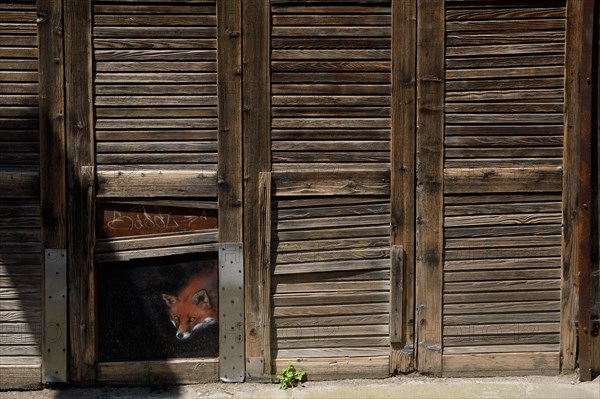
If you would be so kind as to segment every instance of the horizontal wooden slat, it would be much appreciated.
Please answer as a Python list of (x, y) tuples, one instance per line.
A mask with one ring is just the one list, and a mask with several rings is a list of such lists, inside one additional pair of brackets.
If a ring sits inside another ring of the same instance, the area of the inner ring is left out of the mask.
[(518, 345), (520, 344), (508, 345), (492, 345), (472, 346), (452, 347), (444, 348), (444, 355), (458, 354), (479, 353), (489, 353), (534, 352), (558, 352), (558, 343), (554, 343), (552, 344), (526, 344)]
[[(309, 358), (334, 357), (353, 357), (376, 356), (385, 356), (389, 354), (389, 347), (356, 348), (352, 347), (340, 347), (338, 348), (306, 348), (300, 349), (296, 348), (292, 349), (279, 349), (274, 352), (274, 357), (277, 358), (296, 358), (294, 359), (305, 357)], [(388, 374), (389, 372), (389, 364), (388, 366)]]
[[(506, 259), (472, 260), (448, 261), (444, 262), (444, 269), (452, 279), (447, 281), (460, 281), (460, 277), (467, 277), (475, 270), (494, 270), (487, 273), (494, 280), (506, 279), (521, 273), (523, 278), (537, 278), (532, 275), (528, 276), (526, 270), (517, 271), (515, 270), (509, 271), (509, 275), (505, 274), (502, 270), (509, 269), (529, 269), (529, 273), (535, 273), (535, 269), (550, 269), (547, 271), (542, 271), (546, 276), (550, 273), (549, 277), (541, 277), (542, 278), (559, 278), (558, 270), (560, 269), (560, 258), (517, 258), (513, 259)], [(485, 274), (472, 275), (474, 279), (480, 278), (484, 278)], [(470, 273), (466, 274), (455, 273), (463, 271)], [(494, 277), (498, 274), (499, 278)]]
[(297, 338), (287, 339), (278, 337), (277, 342), (277, 352), (295, 349), (303, 349), (307, 347), (316, 348), (321, 348), (325, 349), (341, 347), (348, 348), (356, 348), (383, 347), (391, 345), (389, 337), (360, 337), (356, 338), (344, 337), (341, 338), (325, 336), (326, 337)]
[(280, 356), (274, 359), (272, 367), (276, 370), (281, 370), (288, 366), (288, 362), (292, 362), (297, 368), (305, 370), (310, 381), (328, 379), (371, 378), (384, 378), (389, 376), (389, 355), (362, 357), (348, 357), (341, 353), (341, 357), (301, 358), (297, 356), (293, 356), (286, 358)]
[(560, 330), (560, 323), (538, 323), (533, 322), (529, 323), (508, 323), (457, 325), (445, 326), (443, 333), (445, 337), (462, 337), (467, 341), (471, 336), (504, 335), (513, 335), (517, 339), (522, 336), (535, 334), (557, 332)]
[(379, 328), (382, 326), (374, 326), (377, 325), (387, 326), (389, 322), (389, 314), (366, 314), (364, 315), (324, 316), (308, 317), (303, 316), (297, 317), (277, 317), (272, 320), (272, 327), (292, 330), (299, 328), (319, 328), (323, 327), (334, 328), (340, 328), (343, 326), (351, 326), (348, 328), (356, 328), (363, 325), (367, 328)]
[(186, 170), (175, 171), (171, 170), (136, 170), (132, 171), (125, 170), (121, 171), (97, 171), (98, 187), (98, 197), (141, 197), (164, 196), (187, 197), (207, 197), (216, 196), (216, 172), (207, 170), (190, 171)]
[(3, 389), (40, 389), (42, 386), (41, 365), (15, 365), (5, 364), (0, 360), (1, 363), (0, 368), (0, 386)]
[(345, 337), (364, 336), (385, 335), (389, 335), (389, 326), (385, 323), (380, 325), (363, 325), (341, 326), (326, 326), (304, 327), (299, 327), (277, 328), (273, 330), (275, 337), (279, 339), (290, 339), (294, 338), (307, 339), (320, 339), (320, 337)]
[(523, 323), (523, 324), (540, 322), (547, 323), (559, 323), (560, 318), (560, 314), (558, 310), (554, 311), (533, 313), (534, 312), (511, 313), (513, 312), (506, 313), (476, 314), (468, 314), (462, 315), (458, 314), (454, 314), (444, 317), (444, 326), (468, 325), (477, 327), (477, 325), (483, 324), (506, 323), (504, 324), (519, 323)]
[(272, 299), (274, 307), (285, 306), (325, 305), (337, 304), (366, 303), (389, 302), (389, 293), (385, 292), (365, 291), (355, 291), (357, 292), (331, 293), (296, 293), (274, 294)]
[(281, 253), (303, 251), (308, 251), (312, 252), (317, 251), (321, 251), (347, 249), (358, 249), (381, 248), (386, 248), (389, 244), (389, 237), (377, 237), (375, 238), (340, 239), (305, 241), (293, 241), (279, 242), (275, 248), (276, 252)]
[(107, 239), (97, 240), (95, 248), (96, 253), (112, 252), (130, 250), (143, 250), (153, 248), (162, 248), (176, 246), (210, 243), (214, 243), (218, 241), (218, 232), (215, 228), (200, 232), (169, 234), (157, 234), (150, 236), (145, 236), (133, 238), (117, 239)]
[(471, 314), (478, 315), (492, 313), (497, 314), (502, 313), (511, 314), (517, 312), (556, 312), (560, 310), (560, 303), (558, 300), (552, 301), (540, 301), (522, 302), (503, 302), (481, 303), (469, 303), (447, 304), (444, 305), (444, 315), (460, 315)]
[(193, 254), (211, 252), (217, 252), (219, 248), (219, 244), (215, 243), (205, 243), (201, 244), (166, 247), (138, 250), (127, 250), (121, 251), (100, 253), (95, 256), (95, 261), (99, 263), (104, 263), (122, 261), (127, 261), (135, 259), (145, 259), (166, 256), (188, 254)]
[(277, 196), (328, 195), (385, 195), (389, 193), (389, 172), (366, 171), (346, 171), (329, 173), (325, 171), (311, 173), (293, 172), (273, 172), (273, 177), (275, 185), (275, 192)]
[(474, 376), (495, 376), (501, 373), (505, 375), (523, 375), (532, 373), (556, 375), (559, 371), (559, 357), (558, 352), (555, 353), (541, 352), (527, 353), (478, 354), (445, 355), (442, 356), (444, 367), (443, 376), (455, 376), (468, 374)]
[(463, 293), (444, 293), (444, 304), (469, 303), (494, 302), (515, 301), (539, 301), (560, 300), (560, 295), (559, 288), (557, 283), (554, 284), (557, 286), (555, 290), (535, 291), (491, 292)]
[(278, 294), (293, 293), (308, 293), (312, 292), (321, 293), (333, 292), (340, 293), (366, 291), (389, 291), (390, 285), (389, 280), (343, 281), (320, 281), (300, 283), (301, 282), (286, 282), (285, 277), (282, 281), (278, 281), (272, 282), (271, 290), (274, 295)]
[(446, 217), (444, 221), (445, 227), (484, 226), (497, 225), (525, 225), (548, 224), (557, 224), (561, 223), (562, 219), (561, 213), (537, 213), (535, 214), (512, 214), (490, 215), (477, 215)]
[(274, 234), (280, 241), (287, 241), (321, 239), (340, 239), (358, 237), (369, 237), (389, 235), (390, 228), (388, 223), (384, 222), (377, 226), (358, 227), (350, 226), (346, 226), (342, 229), (336, 226), (332, 226), (329, 228), (322, 228), (314, 230), (307, 227), (306, 230), (301, 230), (279, 231)]
[(0, 198), (37, 198), (39, 194), (39, 171), (32, 171), (9, 169), (0, 169)]
[[(554, 264), (554, 268), (547, 269), (527, 268), (527, 263), (523, 262), (519, 265), (525, 268), (515, 270), (511, 269), (507, 270), (499, 270), (495, 269), (486, 271), (478, 271), (474, 265), (474, 271), (455, 272), (446, 272), (444, 278), (447, 286), (454, 282), (462, 282), (467, 281), (471, 282), (494, 281), (489, 284), (495, 287), (506, 285), (516, 279), (549, 279), (547, 285), (557, 286), (556, 280), (560, 278), (560, 264), (555, 259)], [(526, 261), (527, 259), (522, 260)], [(488, 263), (486, 262), (479, 263)]]
[(389, 304), (381, 303), (375, 303), (373, 304), (364, 304), (363, 306), (349, 305), (333, 305), (311, 306), (289, 307), (276, 307), (273, 311), (273, 317), (293, 317), (302, 316), (306, 317), (313, 316), (331, 316), (371, 314), (376, 313), (382, 313), (389, 312)]
[(364, 270), (389, 269), (389, 259), (376, 259), (374, 260), (346, 260), (336, 261), (314, 262), (297, 263), (291, 264), (276, 265), (273, 271), (274, 275), (309, 273), (318, 273), (323, 272)]
[(98, 381), (102, 383), (106, 383), (132, 385), (139, 385), (148, 374), (160, 379), (161, 383), (190, 384), (216, 382), (219, 378), (219, 359), (198, 359), (194, 360), (184, 359), (172, 359), (170, 360), (135, 362), (98, 363)]
[(453, 168), (444, 170), (444, 193), (449, 194), (477, 192), (516, 192), (523, 191), (527, 192), (552, 191), (560, 191), (562, 186), (562, 168), (538, 167), (540, 168), (477, 168), (463, 169)]

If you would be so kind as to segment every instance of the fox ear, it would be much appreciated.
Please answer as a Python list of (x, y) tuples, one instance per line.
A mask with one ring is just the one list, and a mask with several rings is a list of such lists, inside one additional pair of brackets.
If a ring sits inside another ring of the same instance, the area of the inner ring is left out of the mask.
[(201, 289), (194, 294), (192, 298), (195, 304), (209, 304), (209, 297), (207, 292), (205, 289)]
[(161, 295), (164, 302), (165, 302), (167, 306), (170, 306), (176, 303), (178, 298), (172, 295), (164, 294), (164, 293)]

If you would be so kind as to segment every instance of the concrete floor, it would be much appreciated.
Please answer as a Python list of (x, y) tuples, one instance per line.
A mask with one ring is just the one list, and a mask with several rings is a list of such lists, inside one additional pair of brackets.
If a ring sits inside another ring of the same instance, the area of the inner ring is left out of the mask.
[(485, 398), (594, 399), (600, 399), (600, 377), (591, 382), (579, 383), (575, 375), (566, 375), (554, 377), (535, 377), (453, 378), (431, 378), (413, 375), (379, 380), (351, 380), (320, 382), (307, 382), (294, 389), (280, 390), (276, 384), (258, 384), (254, 383), (236, 384), (225, 384), (219, 383), (169, 387), (161, 393), (147, 388), (116, 388), (108, 387), (81, 389), (69, 387), (61, 390), (47, 389), (40, 391), (16, 392), (0, 392), (0, 399), (14, 398), (19, 399), (81, 399), (121, 398), (125, 399), (144, 398), (272, 398), (302, 398), (307, 399), (334, 398), (338, 399), (421, 398), (458, 399)]

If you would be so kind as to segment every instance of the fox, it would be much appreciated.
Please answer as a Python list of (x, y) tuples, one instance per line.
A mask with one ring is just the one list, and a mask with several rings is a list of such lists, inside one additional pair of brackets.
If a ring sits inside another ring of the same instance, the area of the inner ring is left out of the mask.
[(210, 274), (204, 273), (193, 276), (179, 292), (177, 296), (164, 293), (160, 294), (167, 308), (170, 319), (176, 330), (176, 338), (180, 340), (187, 340), (197, 331), (217, 323), (218, 319), (218, 303), (215, 272)]

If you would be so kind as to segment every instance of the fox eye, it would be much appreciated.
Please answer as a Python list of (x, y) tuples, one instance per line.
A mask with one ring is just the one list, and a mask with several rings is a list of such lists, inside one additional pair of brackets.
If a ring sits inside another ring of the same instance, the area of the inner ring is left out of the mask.
[(189, 323), (190, 322), (192, 323), (196, 321), (196, 318), (194, 317), (190, 317), (189, 319)]
[(179, 315), (178, 317), (177, 315), (172, 318), (177, 322), (181, 321), (180, 320)]

